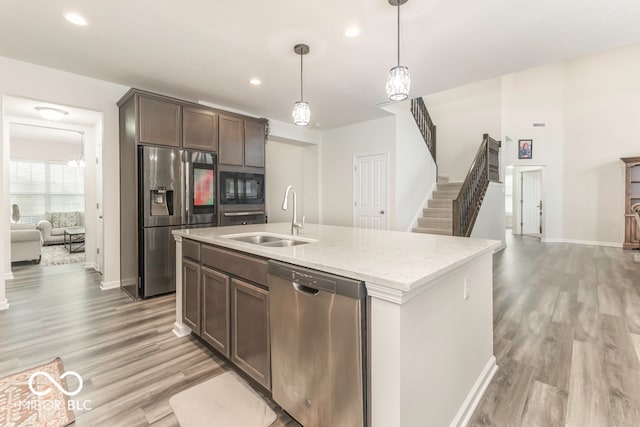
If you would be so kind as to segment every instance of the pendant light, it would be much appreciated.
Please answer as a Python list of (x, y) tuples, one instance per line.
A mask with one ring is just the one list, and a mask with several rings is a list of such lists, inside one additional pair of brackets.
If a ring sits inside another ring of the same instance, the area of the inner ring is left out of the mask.
[(408, 98), (410, 89), (410, 75), (408, 67), (400, 65), (400, 6), (409, 0), (388, 0), (390, 5), (397, 7), (397, 66), (390, 69), (386, 84), (386, 91), (389, 99), (393, 101), (400, 101)]
[(299, 101), (295, 103), (292, 115), (295, 124), (299, 126), (304, 126), (309, 125), (311, 113), (310, 108), (308, 103), (303, 101), (303, 56), (309, 53), (309, 46), (305, 44), (298, 44), (294, 46), (294, 52), (300, 56), (301, 65), (300, 80), (301, 95)]

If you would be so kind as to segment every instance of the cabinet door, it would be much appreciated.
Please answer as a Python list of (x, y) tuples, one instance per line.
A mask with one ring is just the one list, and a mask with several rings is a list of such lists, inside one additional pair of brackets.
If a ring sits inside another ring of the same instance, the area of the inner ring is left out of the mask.
[(218, 151), (218, 114), (208, 110), (190, 107), (183, 107), (183, 144), (184, 148), (189, 148), (207, 151)]
[(270, 351), (268, 303), (268, 291), (237, 279), (232, 279), (232, 360), (236, 365), (261, 384), (267, 388), (271, 388)]
[(220, 115), (219, 120), (219, 164), (242, 166), (244, 157), (244, 131), (243, 120), (238, 118)]
[(264, 123), (247, 120), (245, 122), (245, 145), (244, 162), (245, 166), (261, 167), (265, 167), (265, 127)]
[(230, 324), (229, 319), (230, 305), (229, 278), (227, 275), (205, 267), (201, 267), (202, 299), (202, 338), (227, 357), (230, 357), (230, 349), (229, 345), (230, 339)]
[(182, 303), (183, 323), (199, 336), (201, 333), (201, 297), (200, 265), (183, 257), (182, 268)]
[(181, 140), (181, 105), (165, 100), (139, 95), (139, 138), (141, 143), (146, 143), (179, 147)]

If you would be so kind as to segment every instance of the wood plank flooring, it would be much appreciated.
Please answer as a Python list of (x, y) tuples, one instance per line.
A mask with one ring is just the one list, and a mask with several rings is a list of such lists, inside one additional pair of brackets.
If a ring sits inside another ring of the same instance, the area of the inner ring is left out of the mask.
[[(24, 265), (14, 269), (15, 279), (7, 283), (7, 296), (10, 302), (10, 310), (0, 311), (0, 377), (49, 361), (58, 356), (62, 357), (65, 369), (78, 372), (84, 379), (83, 391), (73, 398), (80, 401), (90, 400), (91, 411), (76, 410), (77, 426), (178, 426), (168, 402), (172, 395), (231, 369), (225, 361), (217, 356), (197, 340), (191, 337), (178, 338), (171, 332), (175, 317), (175, 296), (167, 296), (140, 302), (131, 301), (120, 289), (104, 291), (99, 290), (100, 274), (77, 266), (40, 267)], [(275, 426), (298, 426), (291, 418), (267, 398), (268, 402), (278, 415)]]
[[(542, 244), (537, 239), (509, 237), (508, 248), (494, 256), (494, 351), (500, 367), (469, 424), (475, 426), (640, 426), (640, 253), (610, 248), (560, 244)], [(11, 307), (0, 314), (0, 376), (62, 356), (66, 369), (78, 371), (86, 381), (78, 400), (91, 399), (92, 411), (76, 411), (78, 426), (177, 426), (167, 400), (174, 394), (231, 368), (193, 337), (177, 338), (171, 332), (175, 312), (173, 295), (135, 303), (119, 290), (100, 291), (98, 274), (76, 266), (42, 267), (24, 266), (14, 272), (16, 279), (8, 283), (7, 292)], [(270, 401), (279, 418), (275, 425), (297, 425)]]
[(494, 349), (499, 369), (469, 423), (473, 426), (639, 426), (640, 419), (640, 253), (612, 248), (563, 244), (543, 244), (533, 238), (509, 236), (507, 249), (494, 256)]

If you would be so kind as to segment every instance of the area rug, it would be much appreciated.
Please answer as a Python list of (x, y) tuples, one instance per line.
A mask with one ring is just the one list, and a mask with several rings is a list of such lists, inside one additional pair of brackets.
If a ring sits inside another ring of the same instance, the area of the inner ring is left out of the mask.
[(169, 403), (181, 427), (266, 427), (272, 424), (277, 418), (275, 413), (258, 394), (242, 379), (234, 372), (230, 371), (183, 391), (171, 397)]
[(43, 266), (48, 266), (72, 264), (85, 262), (85, 252), (69, 253), (63, 245), (53, 245), (51, 246), (42, 246), (42, 259), (40, 264)]
[[(52, 362), (17, 373), (0, 379), (0, 426), (25, 427), (41, 426), (52, 427), (61, 427), (70, 425), (75, 419), (74, 413), (69, 408), (69, 398), (43, 374), (34, 375), (31, 388), (29, 385), (30, 378), (33, 374), (40, 371), (47, 374), (67, 391), (67, 381), (61, 377), (64, 371), (62, 360), (58, 357)], [(41, 394), (40, 396), (33, 393), (30, 388)], [(44, 394), (48, 389), (49, 393)]]

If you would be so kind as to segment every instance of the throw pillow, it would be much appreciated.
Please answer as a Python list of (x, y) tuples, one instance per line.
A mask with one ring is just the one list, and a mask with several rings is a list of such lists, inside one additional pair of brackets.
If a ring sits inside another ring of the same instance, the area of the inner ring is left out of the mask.
[(52, 212), (52, 228), (59, 228), (72, 227), (77, 225), (78, 216), (78, 212)]

